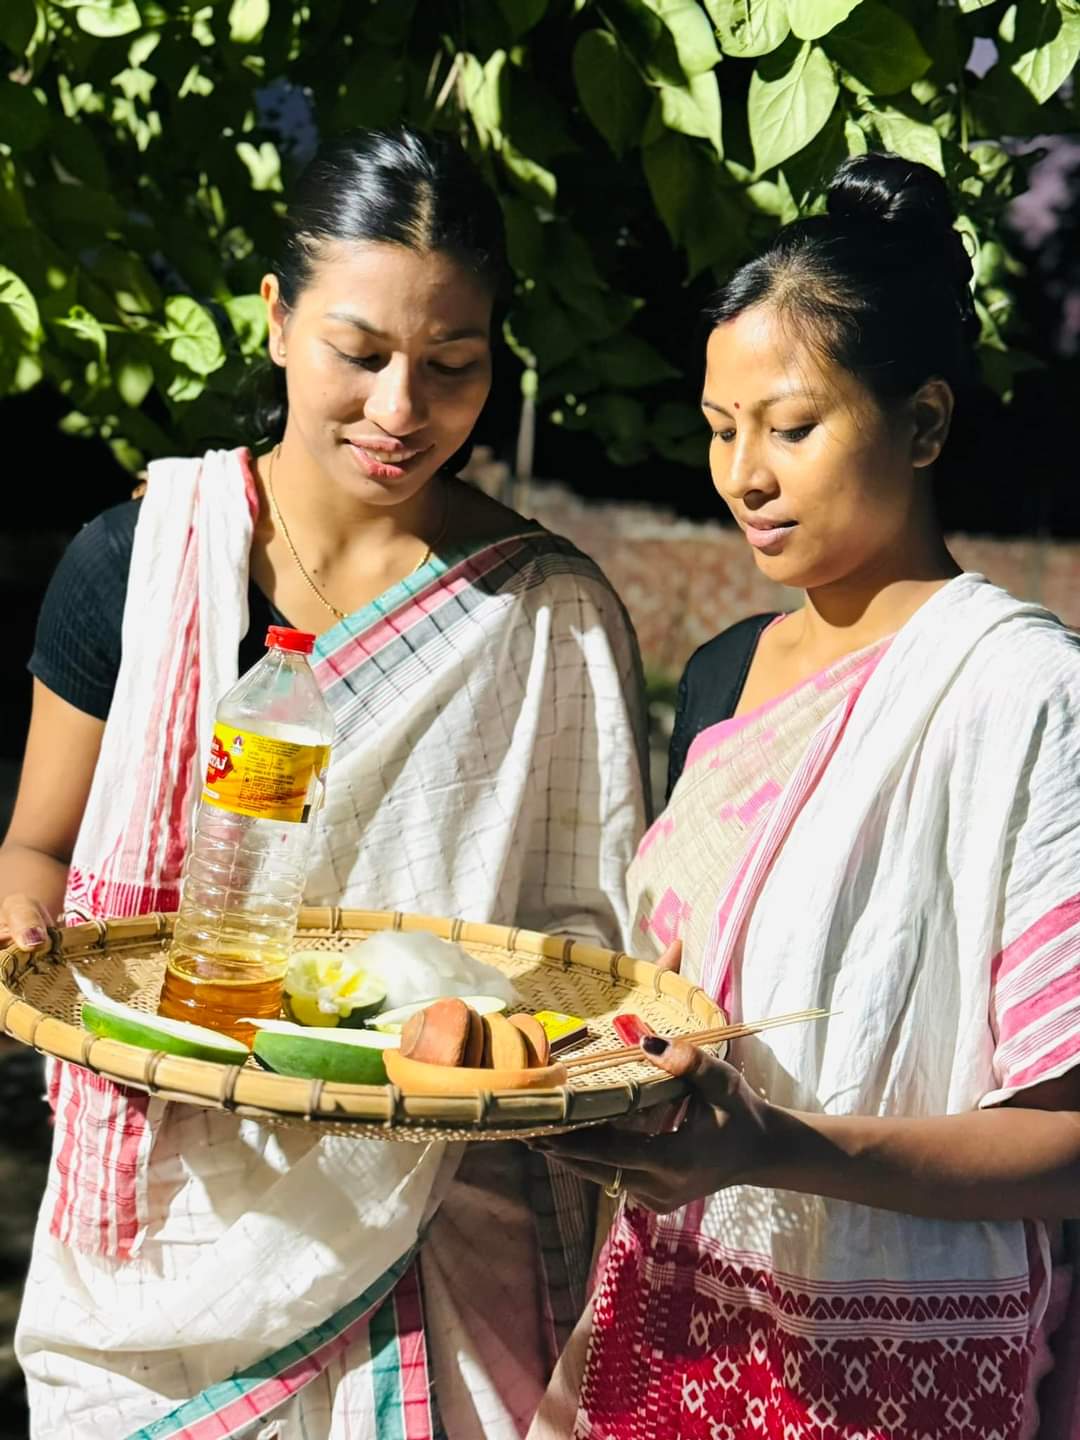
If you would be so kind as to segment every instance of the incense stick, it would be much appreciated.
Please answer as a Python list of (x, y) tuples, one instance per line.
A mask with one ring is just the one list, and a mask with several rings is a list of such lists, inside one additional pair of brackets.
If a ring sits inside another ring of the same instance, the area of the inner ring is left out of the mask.
[[(794, 1012), (753, 1022), (743, 1022), (701, 1031), (662, 1037), (670, 1040), (685, 1039), (696, 1045), (709, 1044), (739, 1038), (782, 1026), (824, 1018), (838, 1012), (818, 1008)], [(560, 1063), (572, 1074), (591, 1067), (606, 1068), (647, 1058), (640, 1047), (625, 1046), (615, 1050), (603, 1051), (566, 1058)]]

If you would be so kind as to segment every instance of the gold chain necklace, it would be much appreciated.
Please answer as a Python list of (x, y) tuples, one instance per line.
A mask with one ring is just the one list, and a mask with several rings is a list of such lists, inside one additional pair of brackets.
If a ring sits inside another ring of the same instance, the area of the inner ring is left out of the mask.
[[(273, 486), (273, 469), (280, 447), (280, 442), (271, 452), (267, 469), (267, 490), (275, 525), (280, 531), (294, 562), (310, 589), (324, 607), (339, 620), (343, 619), (350, 613), (339, 609), (326, 599), (301, 561), (279, 508)], [(414, 574), (430, 561), (437, 546), (441, 543), (447, 528), (449, 517), (449, 493), (444, 481), (444, 499), (442, 520), (438, 533), (419, 561), (407, 574)]]

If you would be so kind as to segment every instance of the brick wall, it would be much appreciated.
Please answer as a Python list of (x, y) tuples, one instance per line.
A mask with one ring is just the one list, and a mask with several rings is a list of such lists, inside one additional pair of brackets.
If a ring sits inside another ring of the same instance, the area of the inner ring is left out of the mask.
[[(799, 596), (762, 578), (740, 533), (713, 523), (692, 523), (655, 508), (619, 503), (586, 504), (562, 486), (534, 482), (514, 503), (557, 533), (565, 535), (596, 560), (624, 600), (637, 630), (648, 674), (675, 677), (694, 648), (729, 624), (754, 611), (793, 608)], [(965, 569), (981, 572), (1016, 595), (1041, 602), (1068, 623), (1080, 629), (1080, 543), (1032, 539), (994, 539), (955, 535), (949, 541), (955, 557)]]

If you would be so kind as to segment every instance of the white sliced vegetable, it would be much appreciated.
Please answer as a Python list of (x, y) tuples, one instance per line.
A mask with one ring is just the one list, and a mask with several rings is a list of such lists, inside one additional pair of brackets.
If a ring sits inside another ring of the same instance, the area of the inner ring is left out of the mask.
[(92, 1033), (143, 1048), (224, 1064), (242, 1064), (248, 1059), (249, 1049), (239, 1041), (206, 1027), (146, 1013), (108, 996), (94, 985), (95, 998), (83, 1000), (82, 1025)]
[(281, 1074), (353, 1084), (383, 1084), (387, 1081), (382, 1051), (398, 1047), (398, 1037), (372, 1031), (341, 1028), (325, 1030), (296, 1025), (286, 1021), (252, 1019), (248, 1021), (257, 1031), (252, 1052), (271, 1069)]
[[(433, 996), (398, 1008), (394, 1010), (384, 1011), (369, 1019), (367, 1023), (370, 1028), (385, 1033), (399, 1034), (407, 1020), (440, 998), (448, 998)], [(507, 1008), (505, 1001), (498, 996), (488, 995), (466, 995), (452, 998), (461, 998), (463, 1002), (481, 1015), (504, 1013)]]

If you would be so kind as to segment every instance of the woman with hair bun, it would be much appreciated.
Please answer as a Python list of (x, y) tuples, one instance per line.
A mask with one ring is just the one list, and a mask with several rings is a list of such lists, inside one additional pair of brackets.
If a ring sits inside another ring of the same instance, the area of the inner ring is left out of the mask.
[[(338, 727), (305, 899), (311, 904), (456, 916), (626, 943), (625, 870), (644, 825), (642, 697), (636, 647), (621, 605), (594, 565), (566, 542), (465, 485), (454, 474), (490, 390), (492, 312), (505, 269), (499, 204), (455, 143), (405, 130), (350, 135), (325, 144), (301, 179), (288, 211), (282, 255), (264, 280), (273, 382), (245, 449), (152, 463), (145, 497), (101, 515), (74, 540), (52, 581), (38, 628), (32, 722), (15, 814), (0, 856), (0, 927), (27, 950), (44, 944), (48, 920), (173, 910), (215, 708), (223, 692), (261, 655), (268, 624), (315, 632), (314, 671)], [(519, 1440), (582, 1304), (593, 1223), (590, 1194), (522, 1147), (389, 1144), (282, 1129), (133, 1092), (72, 1065), (51, 1069), (56, 1139), (17, 1336), (36, 1439), (344, 1440), (344, 1436)]]
[(890, 155), (864, 155), (840, 166), (823, 214), (788, 225), (720, 291), (711, 309), (702, 409), (712, 434), (710, 473), (764, 575), (805, 595), (793, 614), (752, 617), (701, 648), (683, 677), (667, 809), (644, 839), (629, 874), (637, 944), (655, 951), (682, 940), (682, 970), (739, 1021), (822, 1006), (830, 1016), (732, 1043), (724, 1061), (658, 1037), (642, 1042), (657, 1067), (689, 1080), (691, 1101), (661, 1135), (614, 1127), (557, 1138), (545, 1148), (623, 1201), (601, 1260), (592, 1304), (565, 1355), (532, 1434), (586, 1440), (693, 1440), (1064, 1440), (1076, 1419), (1061, 1341), (1071, 1279), (1062, 1244), (1063, 1221), (1080, 1213), (1080, 658), (1077, 638), (1047, 613), (958, 568), (936, 519), (930, 479), (976, 381), (971, 271), (944, 184), (931, 170)]

